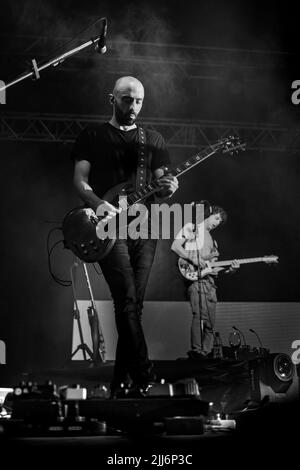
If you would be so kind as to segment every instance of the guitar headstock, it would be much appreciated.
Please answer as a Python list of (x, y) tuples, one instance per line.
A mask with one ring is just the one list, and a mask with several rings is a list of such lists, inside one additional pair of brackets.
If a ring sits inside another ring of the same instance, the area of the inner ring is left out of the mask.
[(219, 145), (222, 152), (223, 153), (228, 153), (231, 155), (237, 154), (241, 151), (245, 151), (246, 145), (246, 143), (241, 141), (240, 137), (238, 136), (230, 136), (221, 140), (218, 144)]
[(277, 264), (279, 261), (279, 257), (275, 255), (271, 255), (269, 256), (265, 256), (263, 257), (263, 261), (268, 264)]

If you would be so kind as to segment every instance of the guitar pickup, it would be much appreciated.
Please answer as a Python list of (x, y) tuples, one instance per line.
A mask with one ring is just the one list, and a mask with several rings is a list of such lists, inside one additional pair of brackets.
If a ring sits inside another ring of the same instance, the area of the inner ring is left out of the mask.
[(97, 225), (99, 221), (99, 220), (94, 211), (90, 208), (86, 208), (85, 211), (86, 214), (89, 219), (93, 224)]

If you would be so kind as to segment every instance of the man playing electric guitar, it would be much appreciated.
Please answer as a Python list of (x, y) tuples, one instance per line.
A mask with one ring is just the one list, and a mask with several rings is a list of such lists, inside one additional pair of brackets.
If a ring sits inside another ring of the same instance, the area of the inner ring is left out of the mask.
[[(80, 134), (73, 149), (74, 171), (74, 183), (79, 195), (86, 205), (97, 213), (106, 214), (102, 222), (114, 218), (120, 209), (109, 201), (107, 194), (113, 191), (115, 187), (128, 182), (136, 189), (140, 189), (154, 178), (160, 178), (158, 182), (159, 190), (158, 196), (163, 199), (171, 196), (178, 187), (177, 177), (165, 175), (163, 168), (170, 163), (168, 152), (163, 137), (157, 132), (150, 130), (145, 131), (135, 123), (143, 104), (144, 96), (144, 88), (141, 82), (133, 77), (121, 77), (116, 82), (109, 98), (112, 109), (112, 116), (109, 122), (86, 129)], [(117, 396), (121, 384), (127, 381), (128, 374), (138, 394), (146, 390), (150, 376), (149, 372), (151, 365), (149, 359), (141, 321), (144, 295), (155, 252), (157, 240), (149, 238), (144, 239), (140, 238), (134, 239), (128, 236), (124, 239), (117, 238), (107, 256), (99, 261), (104, 276), (109, 286), (114, 303), (118, 339), (113, 380), (111, 386), (111, 397)]]
[[(196, 220), (194, 224), (191, 222), (186, 224), (177, 235), (171, 247), (171, 248), (179, 257), (197, 267), (199, 272), (199, 279), (189, 283), (187, 289), (192, 311), (191, 338), (191, 351), (187, 354), (192, 358), (201, 358), (207, 356), (211, 351), (213, 346), (217, 299), (216, 292), (215, 278), (219, 271), (224, 268), (209, 267), (209, 262), (218, 260), (219, 254), (217, 246), (211, 235), (211, 231), (227, 221), (227, 213), (220, 207), (216, 206), (212, 206), (206, 201), (202, 201), (193, 206), (197, 208), (200, 204), (204, 204), (204, 220)], [(235, 272), (239, 267), (239, 263), (235, 259), (225, 273)], [(202, 277), (201, 270), (206, 270), (206, 275)]]

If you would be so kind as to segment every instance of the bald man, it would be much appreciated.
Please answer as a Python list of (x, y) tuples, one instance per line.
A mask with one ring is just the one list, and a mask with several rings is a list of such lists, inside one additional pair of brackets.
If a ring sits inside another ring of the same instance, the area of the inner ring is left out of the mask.
[[(118, 79), (109, 98), (112, 109), (112, 115), (109, 122), (86, 129), (79, 135), (73, 149), (72, 155), (74, 162), (74, 184), (79, 195), (86, 205), (98, 213), (105, 211), (107, 221), (120, 210), (102, 197), (108, 190), (121, 183), (130, 182), (136, 189), (137, 179), (137, 170), (139, 165), (139, 175), (144, 175), (144, 182), (149, 183), (154, 178), (160, 178), (158, 197), (162, 200), (171, 197), (178, 187), (177, 178), (165, 174), (164, 167), (169, 166), (170, 160), (163, 137), (158, 132), (151, 130), (143, 130), (146, 142), (145, 162), (141, 156), (141, 128), (135, 123), (144, 102), (144, 88), (141, 82), (134, 77), (126, 76)], [(151, 377), (151, 367), (141, 321), (144, 295), (155, 254), (157, 239), (152, 239), (150, 232), (148, 238), (134, 238), (117, 239), (112, 249), (106, 257), (99, 262), (104, 276), (109, 286), (114, 303), (116, 324), (118, 336), (113, 380), (111, 384), (111, 397), (118, 397), (123, 387), (129, 381), (134, 395), (145, 394)], [(144, 203), (149, 208), (154, 201), (153, 196)]]

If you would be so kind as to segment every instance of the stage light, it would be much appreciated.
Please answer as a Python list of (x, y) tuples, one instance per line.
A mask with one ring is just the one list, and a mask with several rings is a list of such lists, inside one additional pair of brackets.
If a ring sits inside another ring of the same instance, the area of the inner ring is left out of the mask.
[(287, 354), (283, 353), (274, 353), (266, 356), (264, 365), (265, 371), (265, 377), (266, 384), (270, 386), (274, 391), (276, 393), (284, 393), (288, 390), (292, 383), (295, 371), (294, 366), (291, 359)]
[(279, 354), (275, 356), (274, 365), (274, 371), (277, 377), (281, 380), (285, 381), (289, 380), (293, 377), (294, 373), (294, 370), (293, 365), (291, 359), (288, 355), (284, 354)]
[(251, 399), (258, 402), (267, 398), (272, 402), (296, 400), (299, 393), (298, 381), (295, 372), (295, 368), (290, 357), (284, 353), (272, 353), (250, 361), (250, 367), (249, 367), (251, 387)]

